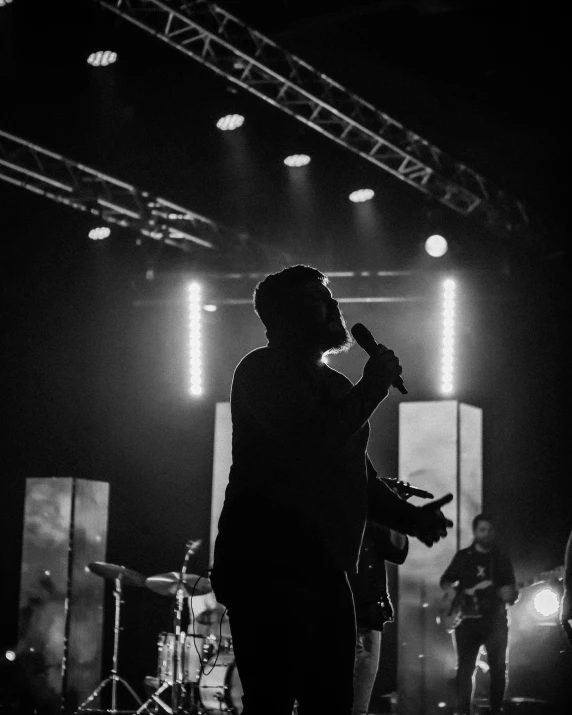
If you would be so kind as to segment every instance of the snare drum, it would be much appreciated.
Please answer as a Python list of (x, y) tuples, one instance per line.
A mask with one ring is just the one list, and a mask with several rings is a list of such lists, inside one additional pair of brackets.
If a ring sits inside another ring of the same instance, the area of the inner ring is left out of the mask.
[(158, 644), (158, 655), (157, 678), (160, 684), (166, 683), (171, 685), (175, 682), (179, 683), (198, 683), (202, 666), (211, 654), (212, 647), (206, 648), (204, 636), (186, 635), (182, 634), (177, 650), (177, 671), (175, 675), (175, 645), (176, 639), (175, 634), (163, 632), (159, 635)]
[(243, 712), (242, 700), (243, 690), (235, 663), (233, 651), (221, 652), (217, 655), (213, 655), (205, 665), (199, 681), (200, 700), (204, 708), (209, 711), (222, 712), (231, 712), (239, 714)]
[(207, 647), (204, 636), (190, 633), (186, 637), (184, 643), (184, 657), (183, 682), (188, 683), (198, 683), (203, 665), (210, 655), (210, 647), (207, 651)]
[(167, 683), (171, 685), (175, 682), (181, 683), (183, 670), (183, 643), (179, 641), (177, 652), (177, 672), (175, 675), (175, 645), (176, 639), (175, 634), (164, 632), (159, 634), (158, 645), (158, 655), (157, 678), (160, 684)]

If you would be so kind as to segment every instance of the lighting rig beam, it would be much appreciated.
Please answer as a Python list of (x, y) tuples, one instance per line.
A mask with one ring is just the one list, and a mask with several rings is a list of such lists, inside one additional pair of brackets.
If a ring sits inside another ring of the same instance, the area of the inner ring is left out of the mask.
[(529, 219), (523, 204), (465, 165), (456, 161), (438, 148), (373, 106), (216, 5), (205, 0), (94, 0), (101, 5), (299, 120), (461, 214), (474, 216), (494, 231), (503, 235), (522, 232), (528, 227)]
[(97, 215), (107, 222), (134, 229), (143, 235), (166, 243), (188, 252), (194, 249), (226, 251), (242, 247), (244, 240), (241, 236), (192, 211), (123, 182), (10, 134), (0, 130), (0, 179), (81, 211)]

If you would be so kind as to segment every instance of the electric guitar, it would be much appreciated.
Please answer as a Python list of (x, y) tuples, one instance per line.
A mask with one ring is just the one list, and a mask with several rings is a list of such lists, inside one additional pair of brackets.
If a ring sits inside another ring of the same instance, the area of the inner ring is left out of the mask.
[(478, 596), (478, 591), (486, 589), (493, 585), (492, 580), (486, 580), (477, 583), (474, 587), (456, 591), (453, 596), (452, 590), (447, 591), (440, 600), (438, 608), (437, 622), (445, 628), (450, 634), (465, 618), (478, 618), (482, 616), (479, 611)]
[[(438, 604), (437, 623), (444, 627), (451, 634), (457, 626), (466, 618), (477, 618), (481, 617), (479, 610), (478, 596), (477, 592), (493, 585), (491, 580), (485, 580), (468, 589), (457, 591), (453, 594), (451, 590), (443, 595)], [(542, 572), (528, 581), (517, 583), (515, 588), (519, 590), (543, 581), (560, 580), (564, 577), (564, 567), (560, 566), (548, 571)], [(510, 605), (514, 603), (515, 586), (504, 586), (496, 590), (501, 600)]]

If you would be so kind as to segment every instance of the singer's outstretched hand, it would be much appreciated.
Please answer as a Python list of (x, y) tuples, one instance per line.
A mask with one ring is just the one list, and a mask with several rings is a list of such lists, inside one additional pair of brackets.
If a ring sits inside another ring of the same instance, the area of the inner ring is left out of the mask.
[(418, 508), (418, 519), (414, 529), (414, 535), (427, 546), (431, 546), (442, 538), (447, 537), (447, 529), (453, 527), (453, 522), (442, 513), (441, 508), (452, 501), (453, 495), (450, 493), (423, 506)]
[(385, 397), (394, 381), (402, 374), (402, 368), (398, 358), (393, 351), (381, 344), (377, 344), (377, 350), (370, 357), (365, 365), (363, 373), (363, 382), (373, 394), (379, 394), (381, 398)]

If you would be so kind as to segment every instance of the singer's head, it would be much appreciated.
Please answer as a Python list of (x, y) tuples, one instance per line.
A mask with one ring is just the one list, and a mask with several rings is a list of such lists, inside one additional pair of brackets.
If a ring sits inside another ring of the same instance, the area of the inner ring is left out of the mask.
[(352, 341), (337, 302), (327, 286), (328, 277), (316, 269), (305, 265), (295, 265), (269, 275), (257, 285), (254, 294), (254, 309), (266, 328), (267, 336), (270, 344), (286, 344), (320, 354), (338, 352), (348, 349)]

